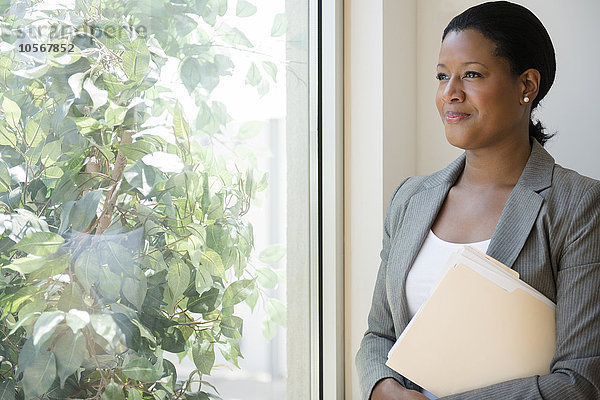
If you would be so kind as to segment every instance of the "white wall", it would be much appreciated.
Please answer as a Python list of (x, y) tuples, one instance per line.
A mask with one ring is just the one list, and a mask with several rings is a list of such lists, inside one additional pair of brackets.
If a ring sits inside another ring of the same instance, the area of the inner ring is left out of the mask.
[[(346, 399), (359, 399), (354, 357), (365, 329), (379, 258), (383, 214), (393, 188), (406, 176), (430, 173), (446, 165), (461, 152), (447, 144), (434, 102), (437, 83), (434, 77), (442, 31), (451, 18), (478, 1), (464, 0), (345, 0), (345, 190), (345, 361)], [(558, 131), (558, 135), (546, 145), (558, 163), (600, 180), (600, 137), (594, 128), (597, 101), (595, 88), (596, 70), (600, 64), (599, 27), (594, 22), (600, 15), (600, 0), (515, 0), (531, 9), (544, 23), (553, 39), (557, 55), (558, 70), (555, 83), (538, 115), (551, 132)]]

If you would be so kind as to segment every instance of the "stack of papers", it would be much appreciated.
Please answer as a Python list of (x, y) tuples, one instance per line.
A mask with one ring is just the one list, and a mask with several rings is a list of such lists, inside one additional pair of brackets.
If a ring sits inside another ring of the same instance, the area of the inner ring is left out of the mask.
[(449, 258), (446, 271), (434, 287), (430, 296), (409, 323), (388, 354), (387, 365), (405, 377), (439, 397), (450, 395), (517, 378), (548, 374), (551, 361), (555, 353), (555, 304), (535, 289), (519, 279), (518, 273), (471, 246), (466, 246)]

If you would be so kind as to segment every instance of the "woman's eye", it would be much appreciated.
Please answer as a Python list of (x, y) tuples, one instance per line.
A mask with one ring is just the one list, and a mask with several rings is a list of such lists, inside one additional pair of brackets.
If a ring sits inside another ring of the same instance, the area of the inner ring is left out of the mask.
[(440, 81), (448, 79), (447, 75), (443, 73), (439, 73), (436, 75), (436, 79)]
[(475, 78), (483, 76), (480, 73), (472, 71), (468, 71), (470, 72), (466, 72), (464, 76), (466, 78)]

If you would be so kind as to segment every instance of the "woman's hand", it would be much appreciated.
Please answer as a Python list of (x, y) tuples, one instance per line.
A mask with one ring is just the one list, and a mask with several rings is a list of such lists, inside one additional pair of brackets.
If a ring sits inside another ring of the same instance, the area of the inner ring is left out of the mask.
[(386, 378), (377, 383), (374, 388), (371, 396), (371, 400), (429, 400), (426, 396), (419, 392), (405, 388), (392, 378)]

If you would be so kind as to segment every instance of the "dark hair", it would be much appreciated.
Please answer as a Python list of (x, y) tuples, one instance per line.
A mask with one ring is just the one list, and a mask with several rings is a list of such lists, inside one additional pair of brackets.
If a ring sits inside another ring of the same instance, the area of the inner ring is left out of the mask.
[[(532, 12), (523, 6), (505, 1), (495, 1), (481, 4), (470, 8), (452, 19), (443, 32), (442, 42), (450, 32), (472, 29), (479, 31), (482, 35), (496, 43), (495, 55), (507, 59), (511, 68), (511, 72), (517, 76), (528, 69), (532, 68), (538, 70), (541, 76), (538, 94), (532, 103), (532, 110), (536, 108), (540, 101), (546, 96), (555, 78), (556, 64), (554, 48), (549, 35), (542, 23)], [(542, 124), (538, 121), (534, 123), (530, 115), (529, 130), (529, 135), (538, 141), (542, 145), (553, 136), (545, 133)]]

